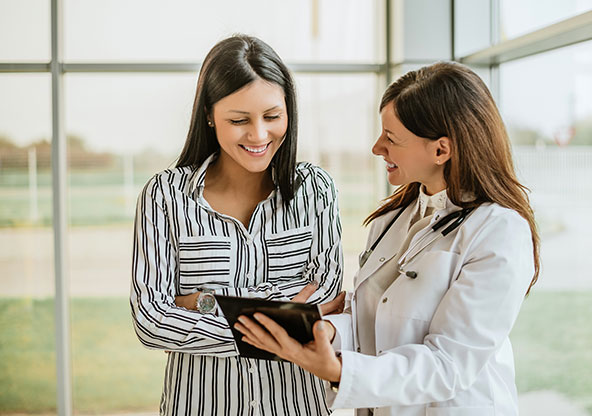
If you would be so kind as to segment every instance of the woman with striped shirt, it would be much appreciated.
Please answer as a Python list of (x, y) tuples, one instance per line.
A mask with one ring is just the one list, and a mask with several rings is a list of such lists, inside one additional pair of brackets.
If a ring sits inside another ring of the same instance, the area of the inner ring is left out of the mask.
[(176, 167), (157, 174), (147, 183), (139, 197), (135, 225), (131, 295), (130, 299), (135, 330), (139, 339), (147, 348), (169, 351), (160, 409), (160, 415), (325, 415), (329, 413), (321, 380), (291, 363), (240, 358), (228, 324), (211, 301), (210, 292), (235, 296), (282, 300), (305, 301), (322, 304), (323, 313), (329, 313), (341, 304), (342, 254), (340, 225), (336, 190), (330, 175), (309, 163), (296, 163), (297, 115), (294, 84), (288, 69), (269, 46), (257, 38), (239, 35), (219, 42), (207, 55), (200, 72), (188, 137)]

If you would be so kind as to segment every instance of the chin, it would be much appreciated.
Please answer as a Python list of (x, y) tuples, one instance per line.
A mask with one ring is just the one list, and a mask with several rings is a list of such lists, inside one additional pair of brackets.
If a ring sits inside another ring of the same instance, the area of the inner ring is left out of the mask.
[(265, 160), (253, 161), (246, 160), (242, 160), (240, 164), (245, 170), (251, 173), (260, 173), (266, 171), (269, 167), (271, 163), (271, 158), (265, 158)]

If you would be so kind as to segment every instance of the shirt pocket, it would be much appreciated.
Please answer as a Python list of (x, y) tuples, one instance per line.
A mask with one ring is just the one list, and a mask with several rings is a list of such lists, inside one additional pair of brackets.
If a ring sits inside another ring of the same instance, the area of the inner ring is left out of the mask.
[(310, 227), (306, 227), (285, 231), (280, 233), (272, 234), (266, 238), (266, 244), (268, 259), (268, 271), (269, 281), (274, 282), (287, 280), (291, 280), (302, 274), (309, 260), (312, 241), (312, 232)]
[(230, 280), (231, 258), (231, 243), (229, 237), (217, 236), (198, 236), (196, 237), (181, 237), (179, 241), (179, 284), (180, 294), (186, 294), (191, 293), (200, 288), (213, 287), (228, 286)]
[[(459, 261), (459, 255), (453, 252), (437, 250), (420, 253), (417, 258), (408, 264), (403, 264), (404, 272), (398, 276), (393, 287), (394, 303), (394, 312), (401, 317), (431, 321), (434, 314), (442, 299), (448, 290)], [(408, 277), (405, 272), (414, 271), (418, 275), (414, 278)]]

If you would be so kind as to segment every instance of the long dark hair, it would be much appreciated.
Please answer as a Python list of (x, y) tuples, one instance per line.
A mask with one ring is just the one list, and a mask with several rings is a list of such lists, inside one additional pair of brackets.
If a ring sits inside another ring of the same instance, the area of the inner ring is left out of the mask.
[[(450, 139), (452, 150), (451, 157), (444, 166), (444, 178), (446, 182), (448, 198), (456, 205), (462, 207), (474, 207), (486, 202), (493, 202), (516, 211), (529, 223), (532, 236), (535, 271), (528, 292), (538, 278), (540, 269), (539, 248), (540, 243), (533, 211), (530, 205), (526, 187), (519, 182), (515, 174), (509, 139), (503, 122), (491, 94), (482, 80), (465, 65), (447, 62), (440, 62), (405, 74), (388, 87), (381, 100), (380, 110), (393, 101), (396, 116), (407, 129), (417, 136), (433, 140), (446, 136)], [(413, 183), (399, 187), (385, 202), (365, 220), (365, 224), (392, 210), (404, 206), (418, 197), (421, 184)], [(463, 201), (462, 196), (466, 191), (476, 198), (471, 201)]]
[(284, 201), (289, 201), (294, 196), (294, 177), (296, 161), (297, 135), (297, 111), (294, 81), (288, 69), (272, 48), (261, 40), (255, 37), (239, 34), (221, 41), (212, 48), (206, 57), (200, 70), (189, 130), (185, 144), (176, 164), (177, 167), (192, 166), (201, 166), (208, 157), (220, 149), (214, 129), (208, 126), (208, 117), (211, 113), (214, 104), (223, 98), (233, 93), (259, 78), (278, 85), (283, 89), (287, 111), (288, 123), (284, 141), (274, 156), (272, 163), (275, 168), (275, 179)]

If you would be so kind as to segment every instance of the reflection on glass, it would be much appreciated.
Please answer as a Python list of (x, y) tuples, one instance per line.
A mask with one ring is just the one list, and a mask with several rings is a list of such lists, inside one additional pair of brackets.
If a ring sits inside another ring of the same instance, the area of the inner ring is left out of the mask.
[[(541, 235), (542, 272), (534, 291), (526, 301), (513, 334), (516, 355), (518, 388), (526, 399), (530, 397), (545, 400), (544, 390), (562, 400), (592, 410), (592, 386), (589, 375), (592, 362), (587, 345), (592, 338), (592, 328), (582, 317), (592, 314), (592, 258), (589, 251), (592, 246), (592, 183), (589, 179), (592, 175), (592, 102), (589, 92), (592, 87), (592, 43), (589, 42), (503, 65), (500, 69), (501, 81), (501, 105), (514, 148), (515, 160), (520, 178), (532, 191), (531, 196)], [(556, 365), (540, 365), (552, 362)]]
[[(113, 0), (96, 0), (88, 1), (64, 0), (65, 20), (65, 59), (69, 61), (201, 61), (209, 49), (222, 38), (240, 32), (260, 37), (272, 46), (285, 61), (323, 61), (372, 62), (380, 60), (382, 37), (378, 32), (382, 19), (378, 16), (379, 0), (360, 1), (354, 0), (316, 0), (312, 1), (288, 0), (277, 2), (262, 0), (241, 1), (235, 0), (208, 1), (178, 0), (167, 4), (153, 0), (128, 0), (124, 2)], [(139, 9), (142, 17), (138, 18)]]
[(592, 0), (565, 0), (559, 1), (523, 0), (519, 1), (511, 0), (501, 0), (500, 5), (501, 29), (500, 34), (502, 40), (510, 39), (541, 28), (544, 26), (549, 25), (587, 11), (592, 10)]
[(48, 74), (27, 75), (0, 75), (0, 174), (0, 329), (0, 413), (50, 413), (56, 410), (56, 383), (53, 299), (54, 293), (50, 158), (49, 153), (51, 128), (49, 123), (50, 81)]

